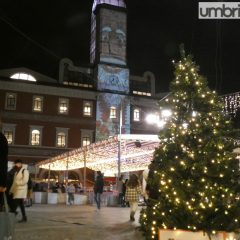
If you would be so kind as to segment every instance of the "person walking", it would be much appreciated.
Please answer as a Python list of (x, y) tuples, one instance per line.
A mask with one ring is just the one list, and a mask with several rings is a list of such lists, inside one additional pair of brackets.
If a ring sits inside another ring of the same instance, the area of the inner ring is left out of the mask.
[(22, 215), (22, 219), (18, 222), (26, 222), (27, 220), (24, 203), (24, 199), (27, 197), (28, 187), (29, 174), (28, 170), (23, 167), (21, 159), (17, 159), (16, 161), (15, 159), (15, 165), (17, 170), (14, 176), (14, 178), (13, 183), (9, 192), (13, 194), (13, 198), (15, 202), (15, 213), (18, 206), (20, 207)]
[(125, 179), (125, 182), (123, 184), (123, 201), (122, 206), (125, 207), (130, 207), (129, 204), (130, 203), (126, 201), (126, 190), (128, 179)]
[(8, 160), (8, 142), (6, 138), (2, 132), (2, 126), (1, 115), (0, 118), (0, 212), (4, 205), (3, 194), (6, 190), (7, 180)]
[(131, 177), (130, 178), (128, 182), (127, 181), (126, 192), (125, 197), (127, 202), (129, 202), (130, 206), (130, 219), (131, 221), (135, 221), (135, 220), (134, 216), (138, 206), (139, 197), (141, 193), (141, 188), (137, 175), (133, 174), (129, 176)]
[(7, 199), (10, 210), (10, 212), (14, 212), (16, 214), (18, 213), (14, 211), (16, 210), (15, 203), (15, 202), (13, 198), (13, 194), (11, 193), (10, 192), (11, 187), (13, 183), (15, 174), (17, 170), (16, 166), (15, 165), (10, 169), (12, 170), (8, 171), (7, 176), (7, 187), (6, 191)]
[(123, 176), (120, 176), (120, 177), (117, 182), (118, 199), (118, 203), (121, 204), (119, 205), (123, 207)]
[(101, 195), (103, 192), (103, 185), (104, 187), (103, 177), (101, 171), (97, 171), (97, 174), (96, 179), (94, 185), (94, 196), (97, 206), (97, 210), (100, 210), (101, 200)]

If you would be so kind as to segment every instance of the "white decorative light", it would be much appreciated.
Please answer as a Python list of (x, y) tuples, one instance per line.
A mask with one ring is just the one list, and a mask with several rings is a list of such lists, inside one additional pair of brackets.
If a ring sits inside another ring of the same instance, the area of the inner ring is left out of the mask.
[(172, 111), (168, 109), (165, 109), (161, 111), (161, 116), (164, 118), (168, 118), (172, 115)]
[(237, 110), (240, 108), (240, 92), (237, 92), (235, 93), (223, 96), (224, 98), (224, 111), (228, 114), (232, 114), (236, 115)]
[(164, 120), (159, 120), (157, 123), (157, 124), (159, 128), (163, 128), (166, 123)]
[(156, 114), (149, 114), (148, 116), (147, 114), (146, 121), (150, 124), (157, 124), (159, 121), (159, 116)]
[(197, 116), (197, 112), (195, 111), (192, 112), (192, 117), (196, 117)]

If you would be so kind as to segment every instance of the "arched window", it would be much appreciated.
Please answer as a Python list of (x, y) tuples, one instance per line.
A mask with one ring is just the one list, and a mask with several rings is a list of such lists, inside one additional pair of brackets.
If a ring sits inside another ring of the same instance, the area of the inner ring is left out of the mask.
[(36, 82), (36, 78), (31, 75), (27, 73), (21, 72), (19, 72), (14, 74), (9, 78), (23, 80), (32, 81)]

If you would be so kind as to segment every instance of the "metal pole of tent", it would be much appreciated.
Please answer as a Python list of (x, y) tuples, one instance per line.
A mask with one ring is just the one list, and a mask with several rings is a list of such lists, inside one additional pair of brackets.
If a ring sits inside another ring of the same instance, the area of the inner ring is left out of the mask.
[(67, 187), (68, 185), (68, 171), (69, 157), (69, 153), (68, 153), (66, 166), (66, 170), (65, 183)]
[(84, 195), (86, 192), (86, 150), (84, 150), (84, 181), (83, 185), (84, 189)]
[(48, 176), (48, 193), (50, 189), (50, 165), (49, 163)]
[(121, 174), (121, 140), (122, 124), (122, 105), (121, 103), (120, 113), (119, 130), (118, 145), (118, 179), (120, 178)]
[(34, 180), (36, 183), (37, 175), (38, 167), (35, 163), (35, 173)]

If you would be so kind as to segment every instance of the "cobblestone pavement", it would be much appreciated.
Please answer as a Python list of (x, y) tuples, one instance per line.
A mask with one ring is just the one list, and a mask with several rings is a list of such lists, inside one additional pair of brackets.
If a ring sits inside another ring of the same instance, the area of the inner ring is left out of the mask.
[(139, 225), (138, 221), (139, 215), (139, 209), (136, 215), (136, 222), (129, 222), (129, 208), (124, 208), (104, 207), (98, 212), (94, 206), (77, 206), (55, 205), (35, 205), (30, 208), (26, 208), (27, 211), (28, 223), (17, 223), (15, 231), (16, 240), (96, 240), (143, 240), (144, 238), (137, 228)]

